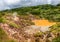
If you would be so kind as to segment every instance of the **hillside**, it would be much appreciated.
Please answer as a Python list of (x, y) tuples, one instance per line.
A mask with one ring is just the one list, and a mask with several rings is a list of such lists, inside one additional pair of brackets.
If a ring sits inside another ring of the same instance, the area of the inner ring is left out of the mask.
[[(39, 6), (21, 7), (22, 8), (10, 9), (10, 10), (4, 10), (4, 11), (0, 11), (0, 30), (2, 31), (0, 32), (1, 34), (0, 35), (3, 35), (0, 37), (1, 40), (1, 42), (14, 42), (17, 41), (17, 42), (60, 42), (60, 5), (59, 4), (57, 6), (49, 5), (47, 3), (46, 5), (38, 5)], [(7, 35), (8, 37), (7, 38), (9, 38), (7, 41), (5, 41), (6, 37), (5, 37)], [(1, 37), (4, 39), (1, 39)], [(9, 40), (9, 39), (12, 39), (12, 40)], [(34, 20), (36, 20), (35, 22)], [(5, 39), (3, 37), (5, 37)], [(4, 41), (2, 41), (2, 40), (4, 40)], [(3, 34), (2, 33), (3, 32)], [(34, 22), (33, 21), (34, 21)], [(3, 34), (4, 34), (4, 35)], [(6, 35), (5, 34), (6, 34)], [(5, 36), (4, 35), (5, 35)]]
[(6, 11), (0, 12), (0, 13), (4, 14), (5, 13), (10, 13), (17, 12), (19, 15), (24, 14), (22, 15), (28, 14), (39, 15), (40, 18), (43, 18), (51, 20), (58, 21), (60, 20), (60, 11), (59, 13), (60, 9), (59, 3), (57, 6), (50, 5), (46, 4), (48, 5), (41, 5), (29, 7), (25, 7), (13, 9), (9, 10), (4, 10)]

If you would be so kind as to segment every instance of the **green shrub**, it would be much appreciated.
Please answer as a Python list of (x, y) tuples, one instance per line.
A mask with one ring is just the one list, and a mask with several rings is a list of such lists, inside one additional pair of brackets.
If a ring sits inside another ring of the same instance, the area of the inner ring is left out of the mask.
[(20, 28), (18, 27), (20, 26), (15, 23), (11, 22), (9, 25), (12, 27), (16, 28)]
[(56, 24), (50, 27), (50, 31), (55, 34), (60, 32), (60, 23), (58, 21)]
[(5, 23), (6, 21), (6, 19), (2, 17), (0, 19), (0, 23)]
[(52, 42), (60, 42), (60, 36), (58, 37), (56, 37), (55, 40), (54, 38)]
[(34, 34), (35, 37), (39, 37), (43, 35), (43, 33), (41, 32), (36, 32), (38, 33)]

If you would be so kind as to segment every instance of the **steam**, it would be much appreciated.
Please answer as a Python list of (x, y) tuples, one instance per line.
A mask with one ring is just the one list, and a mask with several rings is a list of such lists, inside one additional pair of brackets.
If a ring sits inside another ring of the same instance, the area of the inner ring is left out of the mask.
[(14, 12), (13, 15), (14, 18), (17, 17), (17, 12)]
[(14, 21), (18, 21), (19, 19), (17, 15), (17, 12), (14, 12), (13, 15), (13, 19)]

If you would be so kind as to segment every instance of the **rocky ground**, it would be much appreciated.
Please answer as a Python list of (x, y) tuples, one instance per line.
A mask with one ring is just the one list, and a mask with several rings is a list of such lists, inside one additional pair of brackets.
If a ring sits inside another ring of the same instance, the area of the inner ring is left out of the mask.
[[(56, 35), (60, 35), (59, 33), (55, 34), (54, 34), (51, 32), (50, 31), (46, 32), (42, 32), (38, 29), (36, 27), (32, 21), (33, 20), (38, 19), (40, 18), (37, 18), (32, 15), (28, 15), (27, 17), (25, 16), (15, 16), (7, 15), (3, 17), (3, 19), (4, 17), (6, 22), (4, 23), (0, 23), (0, 27), (6, 32), (9, 37), (14, 39), (18, 41), (16, 42), (52, 42), (52, 40), (56, 37), (58, 36)], [(40, 27), (39, 26), (39, 28), (40, 28)]]

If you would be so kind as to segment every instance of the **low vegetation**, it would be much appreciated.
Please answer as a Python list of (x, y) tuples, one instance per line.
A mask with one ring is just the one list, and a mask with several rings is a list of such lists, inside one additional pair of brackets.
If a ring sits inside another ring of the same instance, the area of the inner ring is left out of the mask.
[[(27, 26), (34, 25), (34, 22), (33, 24), (32, 20), (37, 19), (46, 19), (50, 21), (56, 22), (57, 24), (52, 26), (51, 28), (50, 26), (50, 29), (49, 33), (45, 32), (47, 33), (39, 32), (34, 35), (35, 38), (38, 38), (42, 36), (42, 38), (45, 34), (49, 34), (52, 33), (56, 36), (58, 37), (56, 37), (51, 41), (54, 42), (60, 42), (60, 4), (56, 5), (57, 6), (47, 4), (45, 5), (40, 5), (36, 6), (26, 7), (19, 8), (8, 10), (0, 11), (0, 23), (5, 23), (9, 25), (9, 26), (13, 28), (20, 29), (26, 27)], [(0, 42), (15, 42), (15, 41), (7, 37), (7, 35), (0, 27)], [(20, 19), (17, 21), (15, 21), (11, 18), (13, 18), (13, 13), (16, 12), (17, 13), (17, 17)], [(21, 30), (17, 30), (19, 31)], [(46, 39), (48, 39), (47, 37)], [(38, 42), (37, 40), (36, 42)], [(4, 18), (4, 16), (5, 16), (5, 17)]]
[(15, 42), (15, 40), (9, 38), (5, 32), (5, 31), (0, 28), (0, 42)]
[(14, 22), (10, 22), (9, 25), (11, 27), (15, 28), (19, 28), (19, 25), (15, 24)]
[(54, 38), (52, 42), (60, 42), (60, 36), (58, 37), (56, 37), (55, 40)]

